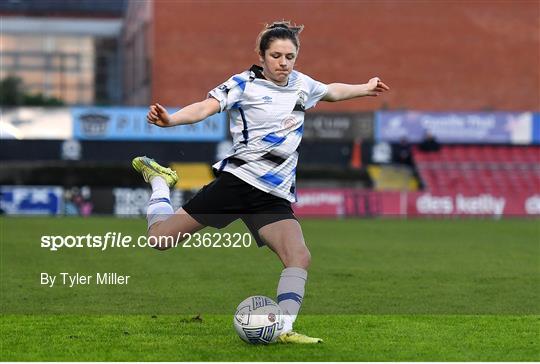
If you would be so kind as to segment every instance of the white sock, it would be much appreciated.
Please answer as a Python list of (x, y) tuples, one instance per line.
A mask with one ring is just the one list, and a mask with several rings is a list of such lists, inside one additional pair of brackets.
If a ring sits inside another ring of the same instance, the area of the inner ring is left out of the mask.
[(305, 284), (307, 280), (307, 271), (301, 268), (293, 267), (289, 268), (286, 268), (282, 271), (277, 290), (277, 301), (284, 315), (284, 327), (283, 332), (287, 332), (292, 331), (294, 321), (295, 321), (301, 306), (305, 290)]
[(152, 194), (151, 199), (156, 198), (165, 198), (170, 199), (170, 191), (165, 179), (159, 176), (158, 176), (151, 178), (150, 182), (152, 189)]
[(170, 200), (170, 191), (166, 181), (162, 177), (156, 176), (149, 181), (152, 187), (152, 194), (148, 204), (147, 213), (148, 229), (157, 222), (166, 220), (167, 218), (173, 214), (173, 209)]

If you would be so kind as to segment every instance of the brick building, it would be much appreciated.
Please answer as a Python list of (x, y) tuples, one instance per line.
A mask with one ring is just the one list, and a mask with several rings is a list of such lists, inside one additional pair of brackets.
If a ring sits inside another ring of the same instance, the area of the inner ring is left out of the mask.
[(273, 20), (290, 19), (305, 26), (297, 69), (323, 82), (363, 83), (373, 76), (380, 75), (393, 89), (385, 98), (320, 104), (317, 110), (352, 111), (381, 109), (454, 110), (540, 110), (540, 3), (536, 1), (445, 1), (429, 2), (407, 1), (294, 1), (282, 2), (212, 1), (171, 1), (157, 0), (152, 2), (131, 1), (127, 9), (124, 35), (125, 55), (125, 74), (124, 101), (129, 104), (145, 105), (154, 100), (167, 105), (184, 105), (204, 98), (207, 92), (233, 74), (241, 72), (257, 61), (254, 47), (256, 36), (264, 24)]
[(0, 1), (0, 80), (8, 78), (19, 78), (26, 93), (57, 98), (68, 104), (86, 105), (99, 104), (118, 104), (122, 102), (119, 44), (118, 40), (122, 29), (122, 19), (125, 7), (126, 0), (103, 1), (87, 0), (70, 1), (52, 0), (27, 0), (23, 1)]

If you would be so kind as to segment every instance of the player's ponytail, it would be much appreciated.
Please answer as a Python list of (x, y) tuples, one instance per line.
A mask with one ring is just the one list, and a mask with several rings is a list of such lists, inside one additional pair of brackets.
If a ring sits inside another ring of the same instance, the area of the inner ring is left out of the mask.
[(266, 24), (264, 29), (260, 33), (257, 39), (256, 48), (256, 52), (263, 55), (273, 41), (277, 39), (288, 39), (292, 41), (298, 52), (300, 45), (299, 35), (305, 26), (301, 25), (294, 25), (289, 21), (277, 21), (270, 24)]

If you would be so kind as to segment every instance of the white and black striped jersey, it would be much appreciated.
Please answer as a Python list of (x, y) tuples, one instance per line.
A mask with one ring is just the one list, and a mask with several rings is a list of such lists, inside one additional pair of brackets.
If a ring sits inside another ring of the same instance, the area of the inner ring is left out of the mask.
[(302, 136), (305, 110), (315, 106), (318, 101), (327, 93), (328, 86), (296, 71), (291, 72), (287, 86), (279, 86), (264, 78), (261, 67), (253, 65), (251, 69), (232, 77), (224, 83), (209, 92), (209, 96), (219, 101), (221, 110), (229, 112), (230, 130), (233, 141), (233, 148), (224, 159), (212, 166), (219, 171), (225, 171), (233, 174), (247, 183), (263, 191), (296, 203), (295, 178), (298, 156), (298, 149)]

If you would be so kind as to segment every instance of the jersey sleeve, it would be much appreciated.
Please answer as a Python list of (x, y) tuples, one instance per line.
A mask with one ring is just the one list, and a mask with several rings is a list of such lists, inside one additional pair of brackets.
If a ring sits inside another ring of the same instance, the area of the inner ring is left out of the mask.
[(213, 89), (208, 93), (208, 97), (215, 98), (220, 104), (220, 111), (230, 110), (234, 105), (240, 101), (244, 91), (249, 78), (242, 74), (240, 74), (232, 77), (220, 85)]
[(306, 75), (303, 75), (309, 91), (305, 105), (306, 110), (315, 106), (319, 100), (325, 96), (328, 91), (328, 86), (325, 84), (315, 80), (310, 77)]

